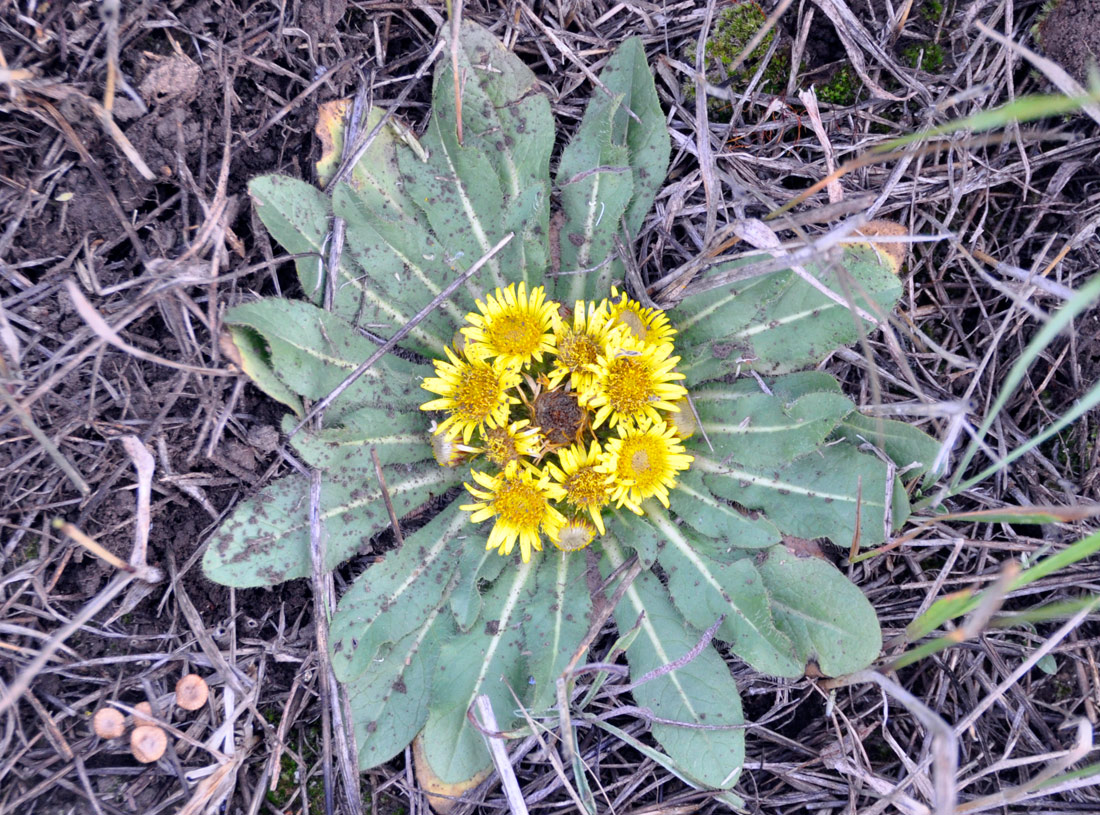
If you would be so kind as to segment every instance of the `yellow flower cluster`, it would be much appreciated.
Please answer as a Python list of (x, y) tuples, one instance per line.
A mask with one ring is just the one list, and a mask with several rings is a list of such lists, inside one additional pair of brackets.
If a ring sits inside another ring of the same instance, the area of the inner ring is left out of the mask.
[(668, 507), (668, 492), (692, 460), (681, 443), (695, 428), (673, 345), (674, 331), (663, 311), (645, 307), (612, 288), (612, 296), (598, 303), (577, 301), (570, 315), (566, 306), (548, 300), (543, 286), (530, 290), (522, 283), (498, 290), (476, 304), (479, 313), (469, 313), (445, 360), (434, 360), (435, 376), (426, 378), (421, 386), (437, 396), (420, 407), (424, 411), (442, 411), (446, 418), (433, 426), (432, 445), (437, 462), (450, 467), (481, 455), (496, 471), (471, 470), (474, 485), (465, 485), (477, 502), (463, 506), (474, 523), (496, 518), (486, 546), (510, 555), (518, 539), (524, 563), (541, 547), (542, 534), (564, 551), (579, 550), (606, 531), (601, 510), (613, 504), (642, 515), (641, 501), (654, 496)]

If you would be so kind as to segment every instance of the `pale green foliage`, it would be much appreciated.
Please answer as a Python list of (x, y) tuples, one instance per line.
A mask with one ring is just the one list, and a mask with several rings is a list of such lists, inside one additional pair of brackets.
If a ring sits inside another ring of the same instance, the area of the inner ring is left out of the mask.
[[(908, 516), (907, 495), (882, 458), (860, 446), (876, 445), (899, 465), (927, 470), (935, 448), (911, 428), (864, 419), (827, 374), (790, 372), (811, 366), (871, 328), (787, 269), (690, 299), (670, 314), (704, 431), (686, 442), (697, 462), (671, 493), (671, 509), (647, 504), (645, 517), (608, 511), (609, 534), (593, 545), (605, 574), (635, 553), (645, 567), (614, 612), (626, 640), (635, 701), (658, 718), (651, 731), (677, 774), (702, 787), (730, 788), (739, 775), (745, 748), (738, 691), (725, 660), (732, 656), (774, 676), (799, 676), (812, 659), (828, 674), (859, 669), (877, 656), (881, 638), (873, 611), (858, 589), (827, 560), (792, 555), (784, 536), (826, 537), (843, 546), (877, 543)], [(563, 219), (557, 245), (551, 245), (549, 166), (554, 124), (547, 101), (527, 68), (483, 30), (467, 23), (461, 31), (463, 141), (457, 139), (450, 59), (441, 60), (435, 74), (432, 115), (418, 150), (406, 134), (385, 126), (350, 179), (328, 196), (302, 182), (275, 176), (254, 179), (250, 187), (260, 217), (282, 247), (299, 254), (298, 273), (309, 302), (267, 299), (233, 308), (225, 318), (252, 382), (300, 416), (309, 402), (322, 398), (376, 348), (359, 329), (391, 335), (509, 231), (516, 236), (506, 249), (408, 335), (405, 350), (437, 356), (478, 297), (508, 281), (545, 282), (561, 300), (603, 297), (623, 275), (614, 240), (628, 241), (640, 228), (666, 173), (670, 140), (641, 43), (630, 39), (607, 62), (599, 78), (612, 95), (596, 89), (575, 136), (564, 149), (555, 181)], [(422, 730), (427, 761), (445, 782), (462, 782), (490, 765), (482, 736), (468, 724), (467, 711), (478, 694), (488, 694), (501, 729), (522, 728), (516, 699), (536, 717), (555, 719), (556, 684), (589, 629), (595, 579), (584, 555), (544, 551), (523, 566), (484, 550), (487, 529), (470, 525), (457, 489), (469, 472), (438, 467), (431, 456), (420, 381), (432, 369), (392, 356), (375, 366), (326, 410), (322, 429), (302, 429), (289, 442), (297, 458), (323, 472), (320, 506), (328, 569), (370, 548), (373, 536), (391, 526), (371, 453), (375, 452), (406, 540), (357, 577), (331, 620), (332, 661), (339, 679), (347, 684), (364, 769), (395, 756)], [(240, 505), (210, 542), (203, 564), (209, 577), (233, 586), (267, 586), (310, 574), (308, 479), (291, 474)], [(889, 268), (872, 250), (849, 247), (808, 269), (835, 292), (859, 292), (861, 306), (880, 313), (892, 307), (900, 288)], [(347, 222), (340, 268), (325, 271), (316, 258), (333, 215)], [(333, 309), (320, 309), (329, 271), (335, 276)], [(770, 396), (755, 379), (733, 377), (750, 367), (769, 378)], [(647, 570), (658, 562), (668, 584)]]

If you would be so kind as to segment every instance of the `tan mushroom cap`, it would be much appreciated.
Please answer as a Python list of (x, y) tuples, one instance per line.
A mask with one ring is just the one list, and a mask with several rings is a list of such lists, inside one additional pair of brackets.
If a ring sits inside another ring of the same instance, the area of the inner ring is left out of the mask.
[(131, 752), (140, 763), (151, 763), (156, 761), (164, 754), (167, 744), (167, 736), (162, 728), (149, 725), (142, 725), (134, 728), (131, 734)]
[(177, 706), (185, 710), (192, 711), (197, 710), (205, 704), (209, 695), (209, 687), (205, 680), (197, 674), (188, 674), (180, 679), (177, 683), (175, 690)]
[(96, 711), (93, 718), (93, 732), (101, 738), (112, 739), (121, 737), (125, 731), (125, 715), (115, 708), (105, 707)]
[(133, 719), (135, 725), (140, 726), (142, 725), (155, 726), (156, 722), (152, 715), (152, 707), (150, 703), (145, 700), (134, 705), (135, 713)]

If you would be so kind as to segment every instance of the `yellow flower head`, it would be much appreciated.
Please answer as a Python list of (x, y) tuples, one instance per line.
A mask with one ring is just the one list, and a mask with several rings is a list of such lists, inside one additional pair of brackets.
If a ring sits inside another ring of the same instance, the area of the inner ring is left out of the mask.
[(580, 518), (567, 521), (562, 527), (553, 541), (558, 549), (567, 552), (579, 551), (587, 546), (595, 539), (598, 530), (586, 519)]
[(451, 412), (435, 431), (453, 439), (460, 434), (467, 445), (474, 431), (504, 426), (507, 422), (510, 405), (519, 403), (517, 398), (508, 395), (508, 391), (520, 382), (520, 373), (498, 363), (489, 363), (483, 360), (464, 360), (449, 349), (444, 348), (450, 361), (434, 360), (436, 377), (425, 378), (420, 387), (442, 397), (423, 404), (421, 410), (441, 410)]
[(605, 460), (600, 468), (613, 476), (612, 497), (618, 507), (626, 506), (635, 513), (642, 514), (640, 502), (655, 495), (665, 507), (669, 507), (668, 490), (676, 485), (676, 473), (687, 469), (693, 460), (677, 439), (674, 431), (662, 422), (654, 423), (645, 418), (635, 427), (618, 424), (619, 437), (608, 440)]
[(624, 326), (613, 324), (605, 301), (599, 304), (588, 302), (586, 310), (584, 301), (576, 301), (571, 325), (565, 320), (559, 319), (555, 326), (556, 354), (549, 376), (549, 387), (556, 388), (565, 378), (569, 376), (572, 389), (577, 393), (579, 402), (583, 405), (591, 393), (597, 377), (591, 368), (600, 357), (609, 355), (613, 348), (619, 345), (626, 330)]
[(615, 505), (643, 515), (641, 503), (654, 496), (668, 507), (670, 489), (692, 461), (681, 442), (695, 431), (696, 419), (687, 398), (672, 340), (675, 333), (661, 310), (644, 307), (612, 288), (612, 297), (599, 302), (578, 300), (571, 312), (546, 298), (545, 289), (519, 283), (500, 288), (477, 302), (478, 313), (468, 314), (444, 360), (435, 360), (435, 377), (425, 378), (422, 387), (437, 395), (420, 408), (445, 411), (439, 425), (432, 424), (432, 450), (442, 466), (474, 463), (471, 480), (465, 486), (474, 499), (463, 507), (475, 524), (494, 519), (485, 548), (510, 556), (518, 540), (524, 563), (549, 540), (562, 552), (582, 550), (607, 531), (602, 513)]
[(597, 411), (592, 425), (596, 429), (610, 416), (609, 428), (624, 422), (635, 423), (646, 417), (657, 423), (664, 422), (658, 410), (671, 411), (679, 410), (673, 402), (687, 396), (686, 388), (674, 382), (685, 377), (674, 369), (680, 358), (671, 355), (673, 347), (669, 342), (658, 345), (649, 345), (636, 349), (621, 349), (608, 356), (600, 358), (594, 369), (597, 379), (593, 394), (586, 406)]
[(598, 469), (603, 453), (598, 441), (593, 441), (587, 453), (582, 443), (559, 451), (560, 469), (551, 463), (547, 463), (547, 469), (564, 492), (564, 501), (581, 512), (588, 511), (601, 536), (606, 531), (600, 511), (609, 504), (612, 498), (611, 478), (607, 472)]
[(519, 460), (523, 457), (534, 457), (538, 455), (543, 443), (539, 428), (530, 426), (530, 421), (525, 419), (510, 424), (486, 430), (482, 435), (482, 443), (471, 448), (472, 453), (484, 453), (489, 461), (502, 468), (510, 462)]
[(527, 462), (512, 461), (508, 464), (502, 473), (494, 476), (474, 470), (471, 475), (484, 490), (465, 484), (467, 490), (480, 501), (460, 508), (472, 513), (471, 522), (478, 523), (495, 516), (497, 520), (488, 538), (486, 549), (497, 548), (500, 555), (510, 555), (518, 538), (523, 562), (529, 562), (532, 549), (541, 551), (540, 530), (553, 540), (567, 519), (550, 503), (562, 497), (561, 488), (550, 482), (550, 476)]
[(616, 287), (612, 287), (612, 296), (609, 310), (613, 325), (620, 325), (626, 328), (628, 338), (636, 345), (655, 345), (671, 341), (676, 332), (672, 327), (664, 311), (652, 308), (643, 307), (640, 303), (630, 298), (624, 293), (620, 294)]
[(471, 325), (461, 329), (467, 340), (466, 349), (467, 356), (494, 359), (506, 365), (525, 365), (533, 360), (541, 363), (544, 353), (553, 353), (555, 342), (553, 329), (556, 318), (556, 304), (546, 302), (545, 288), (541, 286), (532, 289), (528, 297), (525, 284), (521, 282), (517, 291), (515, 283), (504, 289), (497, 288), (495, 295), (487, 295), (485, 302), (477, 301), (478, 314), (468, 313), (465, 318)]

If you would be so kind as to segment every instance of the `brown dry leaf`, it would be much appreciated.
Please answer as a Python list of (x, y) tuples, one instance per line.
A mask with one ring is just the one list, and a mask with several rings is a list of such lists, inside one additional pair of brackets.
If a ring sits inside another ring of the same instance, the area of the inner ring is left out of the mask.
[(416, 779), (422, 790), (426, 794), (430, 806), (437, 815), (447, 815), (459, 802), (460, 797), (477, 786), (492, 774), (491, 768), (486, 770), (463, 782), (452, 784), (442, 781), (433, 771), (427, 761), (423, 747), (422, 735), (417, 735), (412, 746)]

